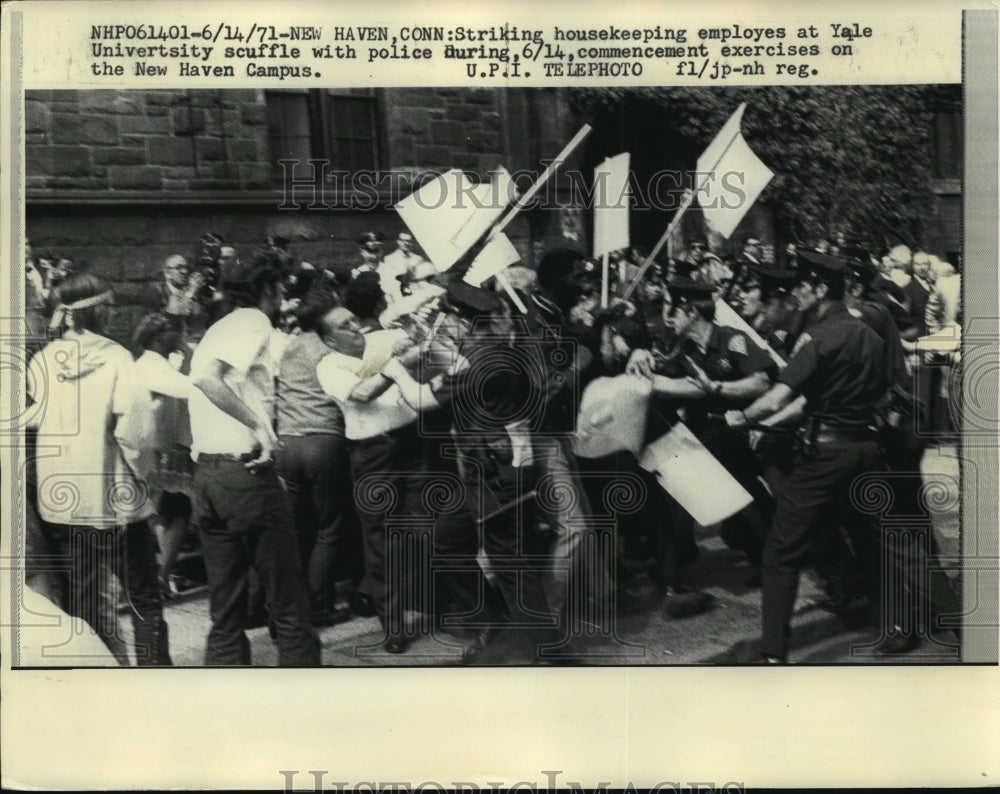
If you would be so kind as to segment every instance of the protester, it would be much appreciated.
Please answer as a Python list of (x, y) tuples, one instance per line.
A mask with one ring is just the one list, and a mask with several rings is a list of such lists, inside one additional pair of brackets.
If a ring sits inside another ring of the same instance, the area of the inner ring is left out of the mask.
[(290, 342), (281, 359), (277, 374), (277, 466), (292, 503), (302, 563), (308, 582), (312, 622), (314, 626), (332, 625), (351, 618), (350, 609), (336, 604), (338, 575), (355, 582), (360, 580), (364, 570), (357, 544), (352, 491), (344, 435), (344, 416), (336, 401), (324, 392), (316, 375), (316, 366), (330, 351), (320, 334), (321, 318), (335, 308), (332, 296), (323, 290), (321, 282), (304, 295), (295, 313), (300, 334)]
[(158, 503), (157, 514), (152, 522), (158, 531), (160, 550), (159, 584), (165, 597), (177, 596), (181, 590), (193, 587), (194, 583), (174, 573), (173, 568), (186, 538), (192, 513), (193, 475), (190, 423), (187, 406), (193, 387), (190, 378), (178, 371), (169, 361), (181, 362), (184, 357), (184, 333), (176, 318), (163, 313), (155, 313), (140, 320), (133, 337), (133, 351), (136, 356), (136, 372), (150, 399), (148, 417), (144, 417), (143, 424), (126, 428), (118, 435), (129, 448), (133, 470), (140, 472)]
[(271, 422), (276, 367), (272, 325), (281, 307), (283, 273), (264, 256), (253, 263), (232, 268), (221, 285), (237, 308), (210, 328), (194, 352), (190, 374), (197, 389), (189, 400), (195, 469), (195, 510), (209, 582), (212, 623), (205, 653), (205, 664), (251, 664), (250, 646), (244, 633), (249, 568), (254, 567), (262, 586), (281, 665), (319, 665), (321, 645), (310, 621), (308, 598), (299, 560), (291, 507), (273, 464), (277, 439)]
[(115, 599), (109, 574), (113, 572), (126, 591), (132, 610), (135, 662), (140, 665), (169, 665), (168, 635), (157, 578), (154, 537), (148, 521), (156, 509), (128, 465), (115, 435), (115, 426), (128, 417), (140, 395), (134, 361), (126, 349), (101, 335), (108, 320), (112, 294), (107, 284), (92, 274), (82, 274), (65, 279), (56, 290), (57, 304), (49, 330), (54, 339), (30, 361), (29, 393), (45, 401), (38, 427), (38, 444), (56, 446), (58, 454), (41, 456), (37, 462), (38, 514), (52, 532), (48, 540), (52, 553), (68, 559), (66, 610), (90, 624), (121, 664), (129, 664), (128, 648), (118, 625)]

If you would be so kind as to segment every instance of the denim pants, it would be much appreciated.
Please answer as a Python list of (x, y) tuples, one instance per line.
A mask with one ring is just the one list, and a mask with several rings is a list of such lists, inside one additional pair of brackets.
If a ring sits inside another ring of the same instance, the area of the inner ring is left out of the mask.
[(215, 458), (198, 462), (195, 474), (195, 511), (210, 588), (211, 625), (205, 655), (205, 663), (211, 665), (246, 665), (251, 663), (250, 646), (243, 629), (247, 607), (248, 573), (252, 566), (259, 577), (282, 666), (317, 666), (321, 663), (319, 638), (310, 620), (307, 590), (301, 568), (291, 510), (287, 496), (273, 468), (267, 467), (251, 474), (239, 460)]
[(611, 564), (615, 561), (609, 558), (596, 533), (593, 514), (581, 480), (569, 437), (533, 438), (534, 464), (532, 468), (539, 493), (537, 504), (542, 515), (556, 534), (550, 555), (551, 565), (546, 582), (547, 601), (550, 607), (559, 614), (565, 614), (571, 604), (589, 603), (604, 603), (609, 599), (612, 588)]

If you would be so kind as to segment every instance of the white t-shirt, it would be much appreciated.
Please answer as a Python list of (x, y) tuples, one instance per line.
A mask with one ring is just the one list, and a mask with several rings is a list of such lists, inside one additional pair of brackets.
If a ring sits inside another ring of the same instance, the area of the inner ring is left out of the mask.
[(136, 361), (136, 368), (143, 386), (153, 393), (186, 400), (190, 398), (191, 393), (194, 388), (190, 378), (176, 370), (163, 355), (147, 349)]
[[(212, 360), (220, 360), (232, 367), (223, 380), (262, 422), (271, 422), (275, 395), (274, 379), (277, 368), (276, 360), (283, 335), (274, 330), (266, 315), (257, 308), (241, 308), (234, 311), (210, 327), (195, 350), (191, 363), (191, 379), (196, 382), (206, 372)], [(253, 451), (255, 441), (250, 429), (215, 406), (200, 389), (194, 388), (189, 401), (192, 438), (192, 452), (195, 459), (199, 453), (239, 455)]]
[(398, 386), (394, 382), (384, 393), (367, 403), (350, 399), (351, 392), (364, 380), (358, 373), (364, 365), (363, 360), (332, 351), (317, 364), (317, 377), (324, 391), (336, 399), (343, 411), (345, 422), (345, 437), (350, 440), (360, 440), (370, 438), (408, 425), (416, 420), (417, 414), (403, 399)]

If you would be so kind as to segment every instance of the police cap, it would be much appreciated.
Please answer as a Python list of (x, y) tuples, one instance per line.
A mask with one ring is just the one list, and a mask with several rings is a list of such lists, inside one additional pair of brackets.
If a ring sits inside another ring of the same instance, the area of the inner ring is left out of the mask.
[(795, 271), (791, 270), (780, 269), (758, 268), (756, 271), (762, 295), (769, 296), (787, 294), (794, 286), (797, 280), (797, 275)]
[(858, 259), (849, 259), (846, 263), (847, 271), (847, 276), (856, 282), (865, 286), (869, 286), (879, 273), (876, 267), (869, 262)]
[(713, 302), (713, 295), (716, 288), (712, 285), (687, 279), (676, 279), (666, 283), (674, 306), (705, 304)]
[(827, 282), (832, 280), (841, 279), (849, 273), (844, 258), (809, 250), (801, 250), (798, 255), (799, 265), (796, 278), (800, 281), (822, 281)]
[(364, 247), (372, 243), (382, 245), (384, 238), (383, 232), (375, 231), (369, 231), (362, 234), (357, 240), (358, 245)]
[(478, 317), (488, 316), (493, 312), (502, 310), (503, 306), (502, 298), (496, 293), (468, 284), (460, 279), (452, 279), (448, 284), (445, 299), (447, 308), (469, 319), (474, 319)]

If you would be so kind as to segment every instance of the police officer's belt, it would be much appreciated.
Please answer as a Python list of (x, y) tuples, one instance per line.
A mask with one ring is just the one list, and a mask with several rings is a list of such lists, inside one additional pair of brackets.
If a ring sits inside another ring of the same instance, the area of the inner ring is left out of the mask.
[(872, 427), (857, 427), (851, 428), (820, 423), (814, 440), (814, 444), (835, 443), (855, 443), (875, 440), (876, 430)]

